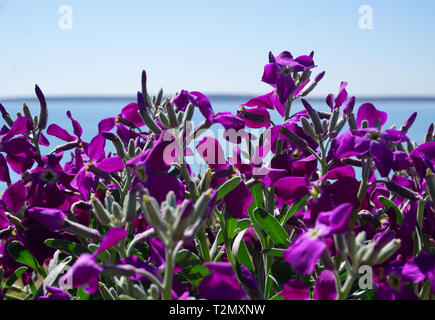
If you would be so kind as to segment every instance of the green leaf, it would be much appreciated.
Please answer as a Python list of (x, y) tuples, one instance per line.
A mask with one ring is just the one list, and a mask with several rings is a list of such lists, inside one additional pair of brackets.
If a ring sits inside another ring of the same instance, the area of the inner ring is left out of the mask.
[(241, 177), (239, 176), (237, 176), (227, 181), (223, 184), (217, 189), (217, 194), (216, 201), (217, 201), (221, 199), (230, 192), (234, 190), (240, 183), (241, 181)]
[(285, 249), (272, 248), (268, 248), (268, 249), (263, 250), (263, 253), (270, 256), (279, 257), (283, 257), (283, 252), (284, 254)]
[(182, 270), (182, 274), (193, 286), (197, 287), (202, 279), (211, 272), (207, 269), (196, 255), (190, 251), (186, 250), (181, 250), (176, 257), (176, 263)]
[(403, 220), (403, 216), (400, 210), (394, 202), (383, 196), (379, 196), (378, 199), (387, 209), (392, 208), (393, 208), (396, 214), (396, 218), (398, 223), (401, 225)]
[(6, 294), (6, 293), (14, 284), (21, 276), (27, 269), (27, 267), (23, 267), (25, 266), (18, 268), (8, 279), (5, 284), (3, 288), (3, 293)]
[(287, 221), (297, 213), (306, 203), (309, 197), (309, 195), (307, 195), (305, 196), (296, 202), (291, 206), (285, 215), (281, 217), (280, 222), (281, 225), (285, 225)]
[(254, 199), (255, 207), (262, 208), (264, 208), (264, 200), (262, 191), (260, 183), (255, 185), (250, 188), (250, 189)]
[[(237, 219), (230, 217), (226, 218), (225, 217), (226, 234), (229, 240), (233, 238), (235, 233), (236, 227), (238, 223)], [(218, 242), (219, 243), (223, 242), (225, 240), (224, 238), (224, 234), (222, 231), (219, 235)]]
[(250, 227), (252, 223), (250, 219), (240, 219), (242, 220), (238, 220), (236, 226), (235, 233), (237, 233), (249, 228)]
[(84, 287), (81, 287), (77, 289), (77, 296), (79, 299), (80, 300), (90, 300), (88, 299), (92, 296), (84, 291)]
[(17, 241), (14, 241), (9, 244), (8, 249), (9, 252), (13, 259), (18, 262), (28, 266), (36, 271), (40, 274), (45, 278), (46, 277), (46, 273), (44, 269), (40, 266), (38, 262), (28, 250), (22, 245)]
[[(241, 241), (239, 245), (239, 247), (236, 254), (232, 253), (237, 256), (236, 257), (238, 262), (246, 267), (253, 273), (255, 272), (255, 269), (252, 260), (251, 256), (250, 256), (246, 247), (245, 242)], [(242, 232), (239, 234), (240, 235)]]
[(58, 276), (64, 272), (67, 268), (69, 263), (71, 262), (72, 258), (71, 256), (66, 257), (64, 260), (51, 270), (52, 271), (48, 274), (43, 283), (45, 288), (47, 286), (52, 286), (55, 282)]
[(240, 245), (243, 239), (243, 237), (246, 231), (246, 229), (242, 231), (236, 236), (232, 245), (232, 253), (235, 258), (236, 258), (240, 247)]
[(51, 247), (59, 250), (75, 257), (79, 257), (81, 254), (86, 253), (90, 253), (89, 250), (80, 244), (59, 239), (46, 239), (45, 244), (49, 247)]
[(262, 208), (258, 208), (254, 211), (254, 215), (257, 222), (261, 227), (269, 236), (275, 244), (285, 247), (289, 245), (288, 235), (279, 222), (275, 218)]

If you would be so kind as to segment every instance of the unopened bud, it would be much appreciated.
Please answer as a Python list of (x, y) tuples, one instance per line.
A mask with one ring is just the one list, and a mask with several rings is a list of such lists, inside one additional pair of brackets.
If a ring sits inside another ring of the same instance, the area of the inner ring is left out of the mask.
[(126, 222), (132, 222), (136, 217), (136, 203), (137, 205), (136, 198), (136, 192), (134, 191), (130, 191), (126, 196), (124, 202), (124, 212), (123, 214)]
[(35, 92), (40, 103), (40, 112), (38, 128), (41, 129), (45, 129), (47, 124), (48, 116), (48, 112), (46, 100), (44, 95), (38, 85), (35, 85)]
[(96, 217), (103, 225), (108, 226), (111, 222), (111, 216), (109, 212), (105, 209), (99, 199), (94, 196), (91, 196), (91, 201), (93, 205), (93, 211)]
[(320, 118), (317, 112), (305, 99), (301, 99), (302, 102), (310, 117), (314, 127), (316, 134), (318, 134), (318, 135), (323, 133), (323, 128), (321, 123)]
[(435, 203), (435, 177), (433, 172), (429, 168), (426, 170), (426, 174), (425, 178), (428, 192), (431, 198), (433, 203)]
[(301, 150), (305, 150), (307, 148), (308, 144), (306, 140), (300, 137), (286, 128), (287, 127), (283, 127), (280, 129), (280, 133), (281, 133), (293, 144)]
[(113, 201), (111, 207), (111, 211), (113, 215), (118, 221), (122, 221), (123, 217), (123, 214), (121, 206), (117, 202)]
[(328, 133), (331, 137), (336, 128), (340, 113), (339, 109), (334, 109), (332, 112), (331, 119), (330, 117), (328, 128)]
[(145, 194), (143, 198), (142, 204), (145, 216), (149, 224), (153, 226), (153, 227), (157, 229), (161, 228), (164, 225), (160, 216), (160, 209), (158, 204), (156, 200), (153, 198)]
[(415, 121), (415, 120), (417, 116), (417, 112), (413, 112), (407, 119), (401, 128), (401, 131), (405, 134), (407, 133), (409, 129)]
[(141, 92), (137, 92), (137, 98), (138, 108), (139, 114), (144, 122), (148, 127), (150, 130), (157, 134), (161, 134), (161, 130), (150, 116), (145, 106), (145, 102), (144, 97)]
[(388, 190), (397, 194), (407, 199), (409, 199), (413, 201), (417, 201), (421, 198), (418, 194), (411, 190), (405, 187), (399, 185), (391, 181), (384, 181), (384, 183)]
[(78, 236), (80, 236), (91, 239), (96, 241), (100, 240), (101, 236), (101, 235), (98, 230), (94, 229), (92, 229), (81, 224), (65, 219), (64, 222), (64, 229)]

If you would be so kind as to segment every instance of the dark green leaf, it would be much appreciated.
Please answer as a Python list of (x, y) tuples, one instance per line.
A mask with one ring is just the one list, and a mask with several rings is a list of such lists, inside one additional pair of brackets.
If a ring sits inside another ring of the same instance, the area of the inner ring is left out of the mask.
[(403, 216), (400, 210), (394, 202), (383, 196), (379, 196), (378, 198), (379, 200), (387, 209), (392, 208), (393, 208), (396, 214), (396, 216), (397, 222), (401, 225), (403, 220)]
[(262, 208), (258, 208), (254, 211), (254, 215), (257, 222), (261, 227), (269, 236), (273, 240), (275, 244), (285, 247), (289, 246), (288, 235), (279, 222), (271, 215)]
[(38, 262), (28, 250), (22, 245), (17, 241), (14, 241), (9, 244), (8, 249), (8, 250), (10, 254), (14, 260), (28, 266), (36, 271), (40, 274), (45, 278), (46, 277), (46, 273), (44, 269), (40, 266)]
[(80, 244), (59, 239), (46, 239), (45, 244), (49, 247), (51, 247), (74, 256), (77, 257), (84, 253), (91, 253), (85, 247)]
[(207, 269), (196, 255), (190, 251), (186, 250), (181, 250), (177, 255), (176, 259), (176, 263), (182, 270), (182, 274), (193, 286), (197, 287), (201, 280), (211, 272)]
[(3, 293), (6, 294), (6, 293), (14, 284), (21, 276), (27, 269), (27, 267), (23, 267), (25, 266), (18, 268), (8, 279), (5, 284), (3, 288)]
[(302, 198), (293, 204), (289, 209), (285, 215), (281, 217), (280, 221), (281, 225), (285, 225), (287, 221), (297, 213), (306, 203), (309, 197), (309, 195), (306, 195), (306, 196)]
[(217, 196), (216, 201), (217, 201), (221, 199), (230, 192), (234, 190), (240, 183), (241, 181), (241, 177), (239, 176), (237, 176), (227, 181), (223, 184), (217, 189)]

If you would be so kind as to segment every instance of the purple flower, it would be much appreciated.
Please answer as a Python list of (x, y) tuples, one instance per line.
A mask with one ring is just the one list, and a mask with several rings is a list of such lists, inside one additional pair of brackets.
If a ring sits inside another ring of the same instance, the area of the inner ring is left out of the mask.
[(106, 158), (104, 149), (106, 140), (100, 133), (90, 141), (87, 153), (90, 161), (87, 166), (82, 167), (72, 181), (70, 185), (79, 190), (83, 198), (87, 199), (90, 190), (95, 191), (100, 176), (110, 180), (110, 173), (112, 173), (124, 169), (124, 164), (121, 158), (117, 156)]
[(103, 267), (97, 264), (96, 259), (98, 254), (110, 248), (118, 242), (126, 238), (128, 234), (122, 227), (118, 227), (109, 230), (103, 239), (100, 245), (93, 255), (86, 253), (82, 254), (64, 276), (59, 279), (59, 285), (63, 287), (66, 286), (76, 288), (86, 286), (85, 291), (90, 294), (96, 293), (98, 289), (98, 281), (101, 271), (103, 271)]
[(391, 143), (401, 143), (409, 140), (402, 132), (394, 129), (389, 129), (384, 131), (380, 131), (373, 128), (366, 129), (352, 130), (341, 135), (333, 140), (330, 151), (328, 155), (329, 159), (333, 157), (337, 159), (353, 156), (359, 156), (370, 155), (373, 159), (379, 172), (383, 177), (387, 177), (393, 166), (393, 152), (387, 145)]
[(285, 283), (279, 295), (287, 300), (309, 300), (310, 298), (309, 293), (309, 289), (305, 284), (305, 283), (298, 279), (291, 279), (286, 283)]
[(37, 222), (48, 230), (54, 232), (62, 230), (64, 221), (66, 218), (65, 214), (61, 211), (57, 209), (51, 208), (34, 207), (27, 209), (26, 214), (33, 220)]
[(300, 235), (291, 243), (289, 247), (284, 253), (284, 259), (298, 272), (302, 274), (312, 274), (316, 264), (322, 253), (326, 249), (326, 245), (322, 238), (333, 234), (338, 234), (346, 232), (349, 227), (349, 220), (353, 205), (349, 203), (345, 203), (330, 211), (320, 213), (314, 228)]
[(361, 124), (363, 120), (367, 120), (369, 125), (371, 128), (375, 127), (378, 122), (380, 126), (384, 125), (387, 120), (387, 113), (377, 110), (375, 106), (373, 104), (369, 103), (365, 103), (359, 107), (356, 119), (357, 126), (361, 128)]
[(342, 106), (345, 101), (347, 100), (348, 94), (346, 90), (346, 86), (349, 84), (346, 82), (341, 82), (339, 91), (334, 101), (334, 95), (332, 94), (328, 95), (326, 101), (327, 105), (332, 109), (330, 110), (338, 109)]
[(13, 213), (15, 213), (19, 211), (24, 205), (26, 200), (27, 192), (26, 188), (24, 184), (20, 179), (19, 181), (13, 184), (5, 190), (4, 195), (3, 193), (2, 199), (7, 206), (11, 211)]
[(68, 286), (69, 287), (76, 288), (86, 286), (85, 291), (86, 293), (93, 294), (97, 292), (98, 288), (98, 283), (99, 275), (103, 269), (101, 266), (96, 263), (94, 256), (86, 253), (81, 255), (67, 272), (66, 274), (59, 279), (59, 285), (62, 287)]
[(46, 286), (45, 289), (47, 290), (48, 294), (47, 296), (41, 296), (37, 299), (40, 300), (71, 300), (71, 296), (69, 293), (62, 289), (55, 287), (50, 286)]
[(405, 278), (414, 283), (421, 282), (427, 278), (431, 285), (433, 293), (435, 290), (435, 255), (423, 252), (416, 257), (405, 264), (402, 270), (402, 274)]
[(277, 197), (284, 202), (288, 203), (292, 203), (299, 199), (308, 194), (309, 187), (305, 178), (303, 177), (285, 177), (276, 181), (273, 186), (274, 187), (274, 191)]
[(317, 278), (315, 284), (313, 296), (313, 300), (336, 300), (337, 296), (337, 292), (335, 282), (335, 278), (333, 272), (329, 270), (324, 270)]
[(276, 109), (283, 118), (285, 114), (285, 110), (284, 107), (279, 100), (276, 92), (275, 90), (267, 94), (250, 99), (250, 100), (240, 106), (253, 107), (263, 107), (269, 109)]
[(211, 274), (205, 277), (200, 283), (198, 288), (200, 297), (209, 300), (241, 300), (247, 298), (247, 293), (239, 283), (233, 271), (231, 263), (223, 262), (215, 262), (213, 263), (205, 263), (204, 265), (210, 270)]
[(181, 92), (174, 97), (173, 101), (174, 105), (180, 110), (184, 112), (190, 101), (195, 107), (198, 107), (200, 111), (207, 121), (213, 122), (214, 112), (211, 106), (209, 99), (203, 94), (199, 92), (195, 91), (189, 92), (185, 90), (181, 90)]

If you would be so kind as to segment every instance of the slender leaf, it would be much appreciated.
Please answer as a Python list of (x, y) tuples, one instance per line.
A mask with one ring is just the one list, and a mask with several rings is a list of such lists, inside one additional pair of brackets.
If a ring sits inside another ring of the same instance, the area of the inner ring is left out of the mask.
[(383, 196), (379, 196), (379, 200), (387, 209), (392, 208), (393, 208), (396, 214), (396, 218), (398, 223), (401, 225), (403, 220), (403, 216), (400, 210), (394, 202)]
[(288, 235), (279, 222), (275, 218), (262, 208), (258, 208), (254, 211), (254, 215), (256, 220), (261, 227), (269, 236), (275, 244), (285, 247), (289, 245)]
[(27, 269), (27, 267), (23, 267), (25, 266), (18, 268), (8, 279), (5, 284), (3, 288), (3, 293), (6, 294), (6, 293), (15, 283)]
[(45, 278), (46, 274), (45, 270), (41, 267), (37, 260), (33, 256), (26, 248), (17, 241), (14, 241), (9, 244), (8, 249), (9, 252), (13, 259), (18, 262), (28, 266), (36, 271), (40, 274)]
[(217, 194), (216, 201), (217, 201), (221, 199), (230, 192), (234, 190), (240, 183), (241, 181), (241, 177), (239, 176), (237, 176), (227, 181), (223, 184), (217, 189)]
[(80, 244), (59, 239), (47, 239), (44, 243), (49, 247), (51, 247), (59, 250), (75, 257), (79, 257), (81, 254), (86, 253), (90, 253), (89, 250)]
[(285, 225), (288, 220), (292, 217), (299, 211), (301, 210), (301, 209), (306, 203), (309, 197), (309, 195), (307, 195), (305, 196), (293, 204), (289, 209), (284, 216), (281, 217), (280, 222), (281, 225)]
[(182, 274), (186, 279), (188, 281), (193, 285), (197, 287), (200, 281), (206, 276), (211, 272), (203, 265), (203, 264), (200, 260), (195, 254), (188, 250), (181, 250), (176, 257), (176, 263), (182, 270)]

